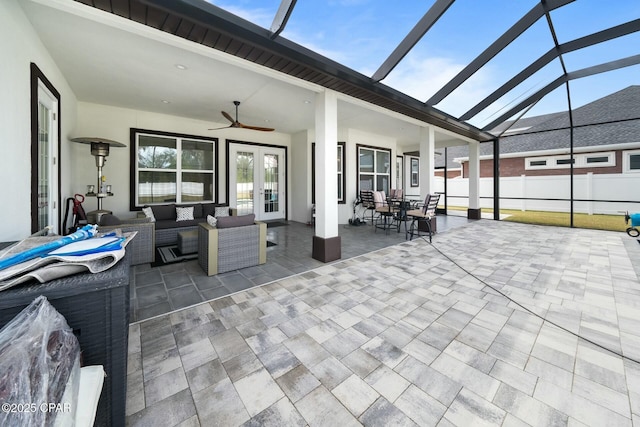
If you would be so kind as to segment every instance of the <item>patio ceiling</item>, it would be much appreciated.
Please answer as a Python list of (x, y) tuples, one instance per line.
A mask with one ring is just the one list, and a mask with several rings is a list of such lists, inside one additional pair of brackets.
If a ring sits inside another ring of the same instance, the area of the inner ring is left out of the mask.
[[(202, 0), (22, 0), (25, 11), (80, 101), (84, 101), (163, 113), (226, 125), (219, 111), (233, 112), (232, 100), (241, 100), (240, 115), (242, 122), (275, 128), (289, 134), (314, 128), (313, 96), (324, 87), (340, 92), (339, 124), (397, 138), (400, 147), (416, 147), (421, 124), (431, 123), (447, 131), (436, 134), (437, 147), (460, 144), (467, 138), (485, 141), (494, 137), (486, 131), (523, 112), (539, 113), (534, 106), (543, 98), (559, 98), (567, 104), (563, 83), (629, 67), (637, 69), (640, 57), (637, 53), (640, 9), (631, 6), (626, 16), (619, 8), (608, 8), (595, 25), (591, 20), (577, 33), (557, 27), (567, 23), (567, 15), (580, 12), (578, 2), (571, 0), (538, 1), (530, 0), (508, 11), (511, 15), (495, 25), (498, 29), (478, 31), (480, 42), (469, 47), (468, 64), (432, 93), (406, 93), (394, 88), (394, 75), (403, 71), (409, 57), (442, 32), (442, 26), (449, 25), (465, 5), (465, 1), (439, 0), (412, 7), (424, 14), (404, 37), (370, 77), (287, 39), (287, 21), (295, 19), (298, 9), (310, 6), (286, 0), (275, 10), (272, 28), (267, 29)], [(506, 60), (509, 64), (498, 80), (481, 91), (473, 91), (474, 79), (481, 79), (485, 70), (499, 68)], [(609, 61), (585, 60), (596, 49), (610, 49)], [(572, 107), (579, 106), (592, 85), (583, 85)], [(639, 83), (626, 74), (617, 83), (623, 86)], [(539, 38), (539, 46), (528, 53), (525, 42)], [(485, 33), (495, 36), (480, 51), (477, 46), (486, 41)], [(451, 107), (450, 99), (465, 99)], [(493, 3), (486, 13), (497, 13)], [(319, 20), (318, 26), (323, 27), (327, 22)]]

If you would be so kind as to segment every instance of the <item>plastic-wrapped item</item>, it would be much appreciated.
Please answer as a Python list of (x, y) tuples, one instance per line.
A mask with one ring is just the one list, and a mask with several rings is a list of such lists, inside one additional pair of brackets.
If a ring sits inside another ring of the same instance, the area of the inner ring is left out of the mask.
[(53, 308), (44, 296), (40, 296), (0, 330), (0, 426), (41, 426), (72, 425), (75, 417), (75, 403), (78, 393), (80, 370), (80, 349), (78, 341), (62, 315)]

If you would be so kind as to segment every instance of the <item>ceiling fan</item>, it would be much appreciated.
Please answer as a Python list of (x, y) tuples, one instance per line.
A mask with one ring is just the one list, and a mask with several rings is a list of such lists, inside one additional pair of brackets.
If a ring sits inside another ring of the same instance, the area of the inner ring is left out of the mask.
[(231, 122), (231, 125), (225, 127), (209, 129), (210, 130), (214, 130), (230, 128), (241, 128), (260, 131), (272, 131), (276, 130), (272, 128), (260, 127), (256, 126), (246, 125), (238, 121), (238, 106), (240, 105), (240, 101), (233, 101), (235, 108), (235, 121), (226, 111), (221, 111), (222, 115)]

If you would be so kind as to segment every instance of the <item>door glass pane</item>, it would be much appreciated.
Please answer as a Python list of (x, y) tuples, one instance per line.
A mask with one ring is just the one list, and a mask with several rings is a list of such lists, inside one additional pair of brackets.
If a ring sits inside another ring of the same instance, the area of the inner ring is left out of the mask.
[(279, 168), (278, 155), (272, 154), (264, 154), (264, 198), (265, 208), (264, 212), (266, 213), (279, 211), (279, 191), (278, 186)]
[(182, 145), (181, 157), (182, 159), (182, 169), (199, 170), (213, 170), (213, 143), (207, 142), (183, 140)]
[(181, 202), (206, 201), (213, 201), (213, 173), (204, 173), (182, 172), (181, 193)]
[(175, 172), (139, 171), (138, 190), (138, 199), (140, 204), (163, 203), (176, 201), (176, 192), (177, 188)]
[(236, 199), (238, 215), (242, 215), (254, 213), (253, 194), (254, 170), (254, 155), (250, 152), (238, 152), (236, 155)]
[(49, 109), (40, 103), (38, 113), (38, 209), (38, 229), (42, 229), (48, 225), (50, 225), (49, 210), (50, 180), (49, 181), (50, 171), (50, 154), (49, 150), (50, 126), (50, 113)]

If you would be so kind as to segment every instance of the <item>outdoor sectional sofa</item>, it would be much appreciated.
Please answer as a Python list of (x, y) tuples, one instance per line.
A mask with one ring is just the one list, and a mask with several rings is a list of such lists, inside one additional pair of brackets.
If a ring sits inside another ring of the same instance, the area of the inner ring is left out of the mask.
[[(178, 233), (184, 231), (197, 230), (200, 223), (207, 223), (207, 215), (218, 216), (223, 212), (230, 216), (237, 216), (237, 209), (212, 203), (206, 203), (204, 204), (193, 204), (179, 205), (173, 204), (155, 205), (149, 206), (152, 210), (155, 221), (155, 246), (163, 246), (176, 244), (178, 239)], [(193, 206), (193, 219), (182, 220), (178, 220), (176, 208), (187, 208)], [(141, 211), (138, 216), (146, 216)]]

